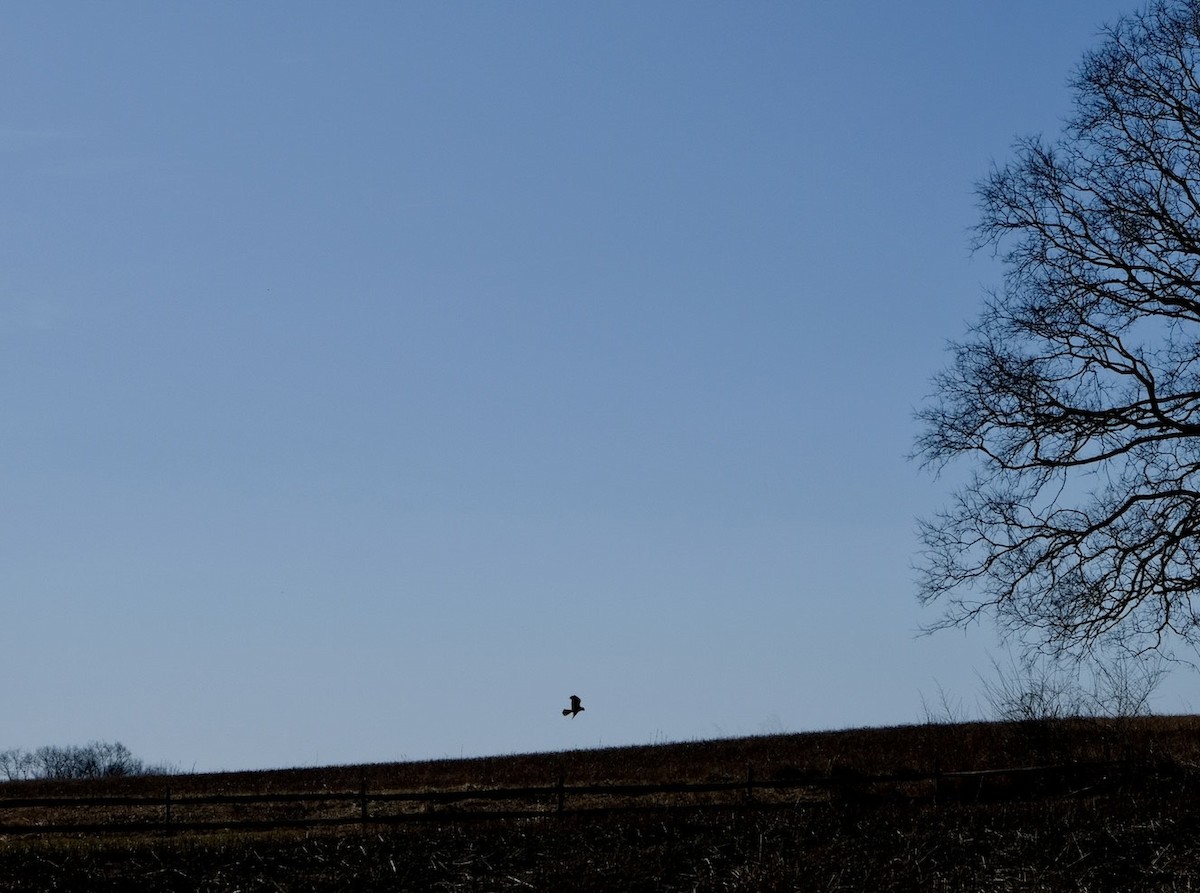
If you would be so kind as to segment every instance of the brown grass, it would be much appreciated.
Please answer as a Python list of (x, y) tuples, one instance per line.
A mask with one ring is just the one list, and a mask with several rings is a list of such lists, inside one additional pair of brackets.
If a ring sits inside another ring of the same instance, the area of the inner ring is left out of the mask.
[[(1200, 772), (1200, 717), (1160, 717), (1132, 720), (1073, 720), (1028, 724), (925, 725), (462, 760), (73, 782), (0, 783), (0, 799), (35, 797), (160, 796), (169, 785), (173, 797), (327, 791), (377, 791), (477, 790), (553, 785), (561, 775), (569, 785), (732, 781), (824, 777), (846, 778), (846, 786), (758, 795), (749, 803), (738, 795), (639, 798), (636, 809), (517, 819), (462, 819), (447, 811), (442, 822), (408, 825), (361, 825), (293, 831), (0, 836), (0, 890), (670, 890), (1173, 890), (1200, 889)], [(860, 785), (863, 776), (929, 772), (936, 765), (943, 773), (1104, 761), (1121, 768), (1105, 774), (948, 779), (936, 802), (928, 785)], [(0, 811), (0, 822), (59, 821), (71, 810), (30, 811), (16, 818)], [(614, 804), (581, 797), (570, 809)], [(497, 804), (482, 800), (454, 807), (488, 809)], [(354, 815), (358, 805), (347, 801), (330, 806)], [(271, 810), (322, 809), (282, 803)], [(115, 807), (108, 820), (129, 818)]]

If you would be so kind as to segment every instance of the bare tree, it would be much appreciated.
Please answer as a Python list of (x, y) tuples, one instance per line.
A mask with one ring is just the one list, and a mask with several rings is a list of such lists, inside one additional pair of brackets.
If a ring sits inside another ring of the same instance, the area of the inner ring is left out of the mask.
[[(135, 757), (124, 744), (93, 741), (86, 745), (56, 746), (43, 746), (29, 754), (18, 751), (4, 752), (12, 755), (12, 761), (21, 767), (22, 777), (46, 779), (75, 779), (132, 776), (148, 774), (143, 762)], [(0, 771), (5, 766), (0, 762)]]
[(1073, 112), (1058, 140), (1022, 139), (1011, 162), (993, 169), (977, 190), (982, 208), (976, 247), (994, 247), (1005, 262), (1004, 286), (988, 297), (981, 315), (965, 339), (951, 346), (953, 361), (934, 380), (934, 396), (918, 415), (924, 426), (915, 453), (939, 471), (951, 459), (971, 457), (974, 473), (943, 512), (922, 522), (921, 599), (946, 611), (938, 626), (966, 624), (987, 613), (1030, 648), (1079, 655), (1115, 643), (1132, 652), (1169, 652), (1172, 642), (1200, 643), (1200, 613), (1194, 600), (1200, 585), (1200, 79), (1200, 0), (1161, 0), (1105, 29), (1100, 47), (1085, 56), (1075, 75)]
[(20, 749), (8, 749), (0, 752), (0, 779), (7, 781), (14, 781), (23, 780), (33, 777), (34, 767), (33, 755)]

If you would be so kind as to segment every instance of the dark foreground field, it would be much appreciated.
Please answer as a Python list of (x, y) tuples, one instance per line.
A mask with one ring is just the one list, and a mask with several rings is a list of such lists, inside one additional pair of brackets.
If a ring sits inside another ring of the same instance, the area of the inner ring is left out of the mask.
[[(343, 890), (758, 890), (1200, 891), (1200, 717), (1162, 717), (1132, 720), (900, 727), (468, 760), (68, 783), (32, 782), (0, 784), (0, 841), (0, 890), (176, 891)], [(141, 797), (162, 798), (168, 786), (176, 808), (169, 826), (158, 808), (146, 819), (133, 807), (75, 809), (71, 799), (136, 804)], [(369, 789), (381, 797), (362, 822), (357, 801), (291, 802), (295, 793), (330, 792), (331, 797)], [(420, 803), (409, 813), (385, 798), (423, 791), (451, 792), (457, 800)], [(68, 825), (84, 812), (91, 832), (10, 830)], [(543, 796), (487, 799), (497, 789), (542, 789)], [(276, 796), (262, 813), (240, 796)], [(223, 828), (251, 818), (265, 830)], [(56, 797), (49, 805), (14, 807), (12, 803)], [(569, 797), (557, 801), (553, 789), (561, 778)], [(269, 821), (316, 823), (264, 829)], [(714, 790), (678, 789), (688, 783)]]

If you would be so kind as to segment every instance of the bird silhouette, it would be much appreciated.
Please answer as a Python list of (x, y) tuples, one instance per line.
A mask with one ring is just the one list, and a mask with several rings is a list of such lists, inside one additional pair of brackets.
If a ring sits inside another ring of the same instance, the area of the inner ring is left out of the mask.
[(562, 709), (562, 715), (566, 716), (570, 715), (573, 719), (576, 714), (585, 710), (585, 709), (581, 704), (580, 696), (575, 695), (570, 696), (571, 707), (567, 709)]

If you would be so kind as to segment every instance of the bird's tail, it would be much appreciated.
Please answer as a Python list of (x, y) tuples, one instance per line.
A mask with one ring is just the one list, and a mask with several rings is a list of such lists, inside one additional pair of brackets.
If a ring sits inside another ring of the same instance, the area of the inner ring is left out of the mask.
[(569, 715), (572, 711), (569, 709), (563, 709), (562, 711), (562, 715), (565, 716)]

